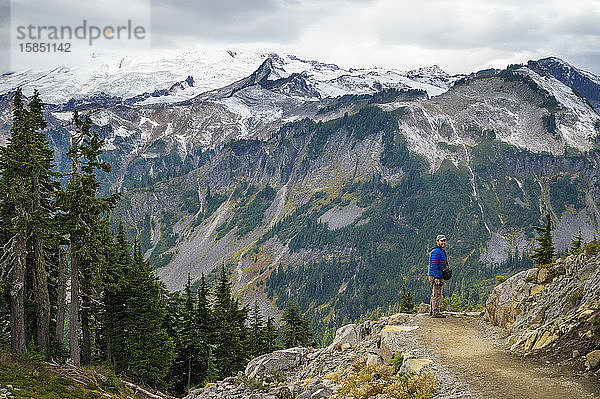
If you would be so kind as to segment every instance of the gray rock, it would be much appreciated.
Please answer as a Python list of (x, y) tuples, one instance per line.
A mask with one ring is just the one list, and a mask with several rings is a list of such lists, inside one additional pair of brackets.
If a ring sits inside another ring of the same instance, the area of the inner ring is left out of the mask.
[(344, 348), (345, 345), (349, 345), (350, 348), (356, 346), (359, 340), (359, 335), (355, 324), (350, 324), (339, 328), (336, 332), (333, 344), (335, 346), (339, 345), (340, 347)]
[(381, 364), (383, 362), (379, 355), (370, 353), (369, 355), (368, 353), (366, 364), (369, 368), (370, 367)]
[(538, 285), (539, 284), (545, 284), (551, 281), (552, 277), (552, 272), (549, 270), (545, 268), (541, 268), (538, 273), (537, 278)]
[(266, 374), (276, 371), (286, 370), (298, 366), (304, 357), (308, 352), (307, 348), (296, 347), (288, 349), (276, 351), (271, 353), (262, 355), (250, 361), (245, 370), (245, 375), (249, 378), (261, 378)]
[(310, 384), (306, 385), (306, 389), (312, 393), (321, 388), (324, 387), (322, 380), (318, 378), (317, 378), (308, 383)]
[(524, 277), (527, 282), (533, 282), (537, 281), (538, 277), (539, 269), (537, 268), (532, 268), (527, 270)]
[(381, 332), (380, 352), (384, 363), (388, 363), (395, 355), (403, 352), (403, 341), (402, 336), (419, 327), (415, 326), (408, 326), (388, 325)]
[(325, 387), (318, 390), (311, 395), (311, 399), (318, 399), (329, 398), (331, 395), (332, 397), (332, 392), (329, 388)]
[[(559, 346), (563, 336), (572, 331), (583, 331), (579, 336), (582, 345), (593, 338), (593, 333), (589, 331), (591, 319), (599, 307), (600, 301), (596, 296), (597, 288), (600, 284), (600, 255), (590, 258), (570, 256), (565, 260), (558, 260), (552, 270), (530, 270), (522, 272), (512, 277), (505, 282), (495, 287), (486, 304), (485, 316), (492, 324), (500, 326), (508, 335), (508, 342), (513, 350), (525, 353), (551, 346)], [(544, 285), (531, 283), (525, 280), (536, 275), (535, 283), (545, 281)]]
[(226, 378), (222, 381), (225, 384), (231, 384), (235, 383), (236, 379), (236, 377), (231, 376)]
[(486, 303), (485, 319), (493, 325), (499, 326), (503, 328), (515, 321), (516, 314), (516, 304), (529, 294), (529, 285), (526, 281), (534, 275), (536, 278), (538, 269), (530, 269), (516, 274), (494, 288)]
[(286, 386), (282, 387), (281, 387), (270, 390), (268, 394), (273, 395), (279, 399), (292, 399), (292, 393), (290, 389)]
[(358, 334), (358, 340), (360, 341), (364, 340), (367, 336), (371, 334), (374, 322), (370, 321), (366, 321), (358, 325), (356, 329)]
[(422, 359), (412, 358), (404, 361), (399, 371), (413, 375), (417, 375), (421, 373), (422, 369), (426, 366), (432, 363), (432, 361), (428, 359)]
[(303, 391), (303, 392), (299, 394), (296, 398), (297, 399), (311, 399), (311, 392), (309, 391)]
[(586, 364), (585, 362), (586, 369), (590, 370), (593, 369), (597, 368), (600, 364), (600, 350), (594, 350), (586, 355)]
[(387, 321), (389, 325), (398, 325), (404, 323), (411, 317), (412, 317), (412, 314), (404, 313), (398, 313), (391, 316), (389, 316), (388, 321)]

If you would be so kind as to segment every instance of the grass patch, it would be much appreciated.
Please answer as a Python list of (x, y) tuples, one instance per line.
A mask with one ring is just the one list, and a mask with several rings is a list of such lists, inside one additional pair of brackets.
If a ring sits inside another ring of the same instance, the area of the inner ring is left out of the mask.
[[(17, 356), (5, 352), (0, 355), (0, 383), (4, 388), (9, 384), (13, 386), (12, 395), (16, 398), (76, 399), (99, 398), (105, 397), (98, 387), (83, 387), (68, 378), (54, 376), (51, 371), (46, 368), (30, 362), (23, 356)], [(119, 398), (124, 396), (113, 395), (114, 398)]]

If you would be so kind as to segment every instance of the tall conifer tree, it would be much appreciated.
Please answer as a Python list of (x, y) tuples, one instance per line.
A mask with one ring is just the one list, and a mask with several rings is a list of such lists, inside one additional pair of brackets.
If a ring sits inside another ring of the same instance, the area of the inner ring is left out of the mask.
[[(81, 276), (86, 276), (86, 284), (98, 280), (98, 260), (96, 256), (97, 242), (94, 235), (101, 224), (101, 217), (111, 209), (119, 198), (118, 193), (102, 199), (96, 195), (100, 185), (95, 174), (98, 169), (109, 173), (111, 169), (110, 164), (99, 159), (104, 142), (91, 127), (90, 117), (80, 118), (77, 112), (74, 112), (73, 121), (75, 131), (71, 139), (71, 147), (68, 152), (72, 165), (69, 182), (66, 189), (59, 197), (59, 204), (65, 215), (65, 224), (69, 234), (71, 262), (71, 298), (70, 321), (70, 350), (72, 360), (76, 363), (80, 363), (80, 351), (78, 341), (78, 323), (80, 316), (84, 348), (84, 363), (89, 363), (91, 356), (90, 327), (90, 303), (93, 295), (91, 291), (93, 287), (89, 284), (81, 285)], [(84, 304), (80, 315), (80, 302), (81, 298)]]
[(2, 255), (3, 270), (9, 275), (12, 286), (10, 293), (10, 316), (11, 346), (12, 350), (18, 353), (25, 353), (26, 349), (25, 322), (25, 284), (27, 249), (27, 225), (30, 218), (25, 206), (30, 198), (30, 188), (23, 173), (24, 166), (27, 162), (28, 155), (25, 151), (29, 147), (30, 137), (27, 125), (27, 112), (23, 105), (21, 89), (18, 89), (15, 94), (13, 104), (13, 123), (7, 147), (1, 147), (0, 158), (0, 169), (2, 173), (0, 184), (0, 192), (2, 196), (1, 207), (2, 218), (4, 222), (2, 231), (5, 251)]
[(535, 226), (534, 228), (538, 231), (539, 235), (537, 239), (539, 247), (534, 250), (534, 254), (531, 257), (537, 265), (546, 265), (551, 263), (553, 259), (555, 251), (554, 244), (553, 244), (551, 231), (552, 229), (552, 222), (551, 217), (549, 211), (546, 215), (546, 222), (545, 226), (541, 227)]
[[(48, 359), (50, 355), (50, 301), (48, 287), (48, 260), (46, 254), (46, 248), (55, 234), (56, 229), (52, 217), (54, 210), (53, 200), (59, 186), (56, 180), (58, 173), (52, 171), (53, 163), (53, 153), (44, 134), (46, 124), (43, 114), (43, 104), (36, 90), (26, 110), (24, 106), (21, 92), (19, 88), (15, 94), (13, 106), (13, 125), (8, 145), (2, 149), (0, 156), (0, 169), (2, 176), (0, 187), (2, 198), (2, 217), (6, 222), (3, 229), (8, 251), (4, 254), (6, 263), (12, 265), (14, 283), (14, 319), (14, 349), (19, 352), (23, 352), (23, 335), (20, 325), (25, 316), (21, 309), (21, 301), (26, 285), (23, 277), (28, 274), (33, 278), (32, 291), (35, 309), (36, 342)], [(31, 258), (33, 262), (29, 273), (25, 273), (28, 248), (32, 248)]]

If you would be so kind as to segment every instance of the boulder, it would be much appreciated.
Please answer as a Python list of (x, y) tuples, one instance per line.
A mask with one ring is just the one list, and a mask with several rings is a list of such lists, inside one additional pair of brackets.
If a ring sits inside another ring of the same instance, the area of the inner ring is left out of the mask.
[(356, 327), (356, 331), (358, 336), (358, 340), (361, 341), (365, 339), (366, 337), (372, 333), (375, 322), (371, 321), (366, 321)]
[(376, 354), (373, 354), (371, 353), (367, 355), (367, 359), (366, 363), (367, 367), (370, 367), (378, 365), (382, 363), (382, 359)]
[(355, 324), (349, 324), (339, 328), (336, 332), (335, 337), (333, 343), (334, 348), (338, 346), (344, 349), (348, 347), (355, 347), (359, 340), (359, 334)]
[(530, 268), (532, 269), (528, 269), (525, 274), (525, 281), (530, 282), (532, 283), (537, 281), (538, 277), (539, 269), (537, 268)]
[(600, 364), (600, 350), (594, 350), (586, 355), (586, 360), (585, 365), (588, 370), (594, 369), (598, 367)]
[(516, 306), (522, 299), (530, 294), (530, 285), (526, 280), (535, 275), (537, 279), (538, 269), (530, 269), (516, 274), (494, 288), (486, 303), (485, 319), (494, 325), (504, 328), (513, 323), (516, 316)]
[(413, 314), (402, 313), (398, 313), (393, 315), (388, 318), (388, 325), (398, 325), (403, 323), (407, 321), (412, 315)]
[(311, 399), (321, 399), (328, 398), (332, 396), (332, 392), (329, 388), (325, 387), (320, 389), (319, 389), (316, 391), (311, 395)]
[(552, 273), (549, 269), (543, 268), (541, 268), (538, 273), (537, 278), (538, 285), (539, 284), (545, 284), (551, 281), (553, 276), (552, 277)]
[(292, 399), (293, 397), (291, 390), (286, 386), (278, 388), (277, 388), (269, 392), (275, 396), (279, 399)]
[(405, 360), (402, 365), (399, 371), (407, 373), (412, 375), (416, 375), (420, 374), (423, 368), (432, 362), (432, 360), (424, 359), (411, 358)]
[(380, 353), (384, 363), (388, 363), (395, 355), (403, 352), (402, 335), (419, 328), (418, 326), (408, 326), (388, 325), (381, 331)]
[(245, 370), (245, 375), (249, 378), (261, 378), (270, 373), (275, 371), (286, 370), (298, 366), (304, 357), (308, 352), (307, 348), (296, 347), (296, 348), (285, 349), (262, 355), (250, 361)]
[(539, 284), (535, 284), (531, 286), (530, 291), (530, 295), (532, 296), (537, 294), (543, 291), (544, 289), (544, 285)]

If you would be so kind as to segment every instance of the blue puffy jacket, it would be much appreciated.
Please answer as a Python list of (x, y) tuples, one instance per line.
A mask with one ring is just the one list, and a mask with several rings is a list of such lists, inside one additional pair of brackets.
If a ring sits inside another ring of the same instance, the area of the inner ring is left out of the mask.
[(443, 278), (442, 270), (446, 267), (447, 263), (447, 258), (446, 253), (444, 249), (440, 247), (435, 247), (431, 252), (429, 260), (429, 270), (428, 275), (437, 278)]

